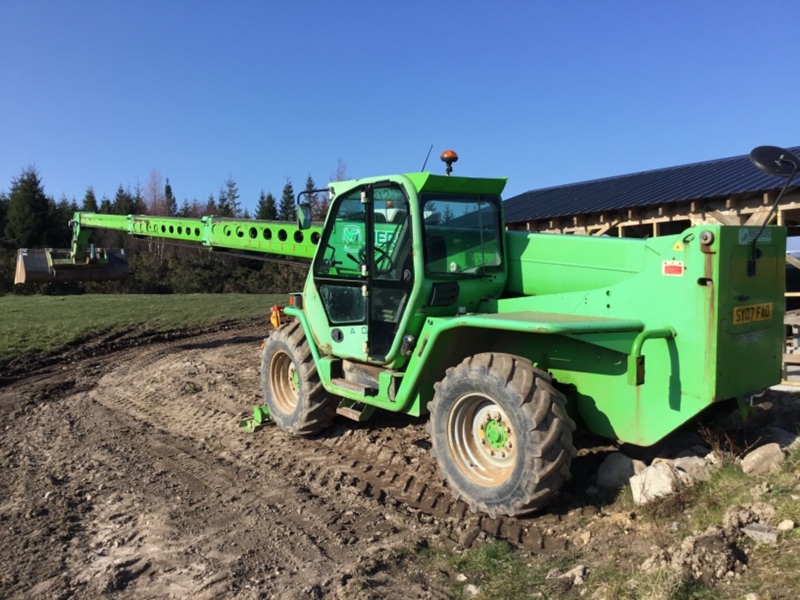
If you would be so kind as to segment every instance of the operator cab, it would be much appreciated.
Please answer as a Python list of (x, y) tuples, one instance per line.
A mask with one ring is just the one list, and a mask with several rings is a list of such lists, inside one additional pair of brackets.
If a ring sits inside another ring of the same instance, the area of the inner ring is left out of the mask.
[(461, 308), (473, 310), (485, 295), (500, 294), (505, 280), (502, 207), (499, 193), (506, 181), (435, 176), (428, 173), (407, 174), (331, 184), (333, 198), (305, 291), (305, 311), (317, 344), (325, 353), (339, 357), (397, 368), (407, 361), (409, 340), (413, 341), (428, 316), (455, 316)]

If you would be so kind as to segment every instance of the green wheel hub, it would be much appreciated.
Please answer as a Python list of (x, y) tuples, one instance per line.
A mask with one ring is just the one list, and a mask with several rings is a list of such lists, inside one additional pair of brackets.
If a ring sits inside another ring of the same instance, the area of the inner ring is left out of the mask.
[(299, 374), (296, 369), (292, 366), (290, 369), (290, 377), (294, 392), (296, 394), (300, 387), (300, 378)]
[(506, 431), (506, 427), (499, 421), (492, 419), (484, 426), (483, 431), (484, 438), (490, 447), (494, 449), (499, 450), (505, 447), (508, 441), (508, 435)]

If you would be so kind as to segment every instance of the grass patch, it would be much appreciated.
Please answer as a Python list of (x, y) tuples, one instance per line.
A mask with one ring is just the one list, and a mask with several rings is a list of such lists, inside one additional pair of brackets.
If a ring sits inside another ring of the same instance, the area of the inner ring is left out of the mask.
[(218, 322), (243, 320), (259, 317), (267, 319), (271, 305), (286, 303), (286, 295), (202, 294), (185, 295), (88, 295), (66, 296), (25, 296), (7, 295), (0, 298), (0, 361), (7, 361), (30, 352), (52, 351), (82, 336), (102, 331), (136, 328), (159, 331), (209, 325)]
[[(775, 523), (785, 519), (790, 519), (796, 522), (800, 519), (800, 449), (795, 449), (789, 453), (780, 470), (770, 476), (768, 480), (770, 487), (766, 500), (772, 503), (776, 508)], [(800, 540), (800, 529), (795, 529), (790, 534)]]
[[(445, 574), (447, 578), (445, 585), (450, 588), (452, 598), (491, 598), (495, 600), (533, 598), (578, 598), (578, 589), (568, 590), (555, 579), (547, 580), (546, 576), (553, 569), (564, 572), (575, 566), (575, 557), (568, 553), (543, 561), (528, 562), (506, 543), (501, 541), (487, 541), (478, 547), (461, 551), (431, 547), (418, 548), (415, 553), (406, 556), (404, 561), (412, 574), (416, 572)], [(475, 585), (479, 591), (477, 596), (468, 595), (466, 590), (469, 585)]]
[(708, 481), (697, 483), (692, 490), (695, 498), (693, 509), (691, 512), (693, 529), (702, 530), (708, 526), (721, 524), (725, 512), (732, 506), (739, 504), (747, 504), (752, 502), (751, 490), (758, 483), (742, 471), (740, 466), (731, 460), (725, 460), (720, 468), (716, 470)]
[[(753, 545), (751, 560), (753, 566), (747, 579), (742, 582), (739, 592), (742, 596), (746, 593), (756, 593), (760, 599), (767, 600), (789, 598), (796, 598), (800, 585), (800, 529), (796, 526), (793, 530), (782, 533), (778, 545)], [(784, 519), (791, 519), (797, 524), (800, 514), (800, 450), (796, 449), (789, 453), (780, 470), (766, 478), (771, 489), (764, 499), (776, 508), (776, 512), (771, 524), (776, 525)]]
[(634, 570), (623, 572), (606, 568), (593, 572), (593, 580), (594, 586), (589, 597), (607, 600), (711, 600), (719, 597), (715, 591), (699, 582), (686, 579), (678, 572), (668, 569), (660, 569), (645, 573), (638, 570)]
[(757, 566), (749, 572), (747, 577), (733, 586), (726, 598), (737, 599), (742, 598), (749, 593), (754, 593), (760, 600), (797, 599), (800, 586), (800, 536), (791, 534), (786, 537), (776, 546), (768, 546), (764, 545), (754, 548), (751, 554), (751, 562)]

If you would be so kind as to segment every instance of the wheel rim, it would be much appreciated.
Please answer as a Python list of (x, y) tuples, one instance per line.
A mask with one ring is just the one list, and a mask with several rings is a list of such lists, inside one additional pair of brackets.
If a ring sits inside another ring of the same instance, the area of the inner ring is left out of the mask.
[(278, 410), (283, 413), (288, 414), (293, 412), (297, 406), (299, 389), (299, 375), (296, 370), (293, 362), (288, 354), (284, 352), (276, 352), (273, 356), (270, 362), (270, 387), (274, 401)]
[(459, 398), (455, 403), (448, 422), (448, 435), (452, 455), (459, 470), (473, 483), (487, 487), (494, 487), (504, 483), (511, 477), (517, 458), (517, 447), (515, 433), (510, 419), (505, 411), (487, 396), (480, 394), (468, 394)]

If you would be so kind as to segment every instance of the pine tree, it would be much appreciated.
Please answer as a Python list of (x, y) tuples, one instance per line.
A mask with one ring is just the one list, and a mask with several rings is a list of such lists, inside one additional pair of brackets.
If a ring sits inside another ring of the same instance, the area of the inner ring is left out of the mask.
[(240, 202), (238, 202), (239, 196), (238, 188), (236, 183), (230, 176), (225, 182), (225, 187), (220, 189), (218, 199), (218, 208), (220, 216), (231, 217), (238, 217), (241, 213)]
[(92, 186), (89, 186), (86, 191), (81, 207), (81, 210), (85, 212), (91, 212), (96, 213), (98, 210), (98, 205), (95, 193)]
[(177, 216), (184, 217), (188, 217), (192, 216), (192, 207), (189, 202), (187, 198), (184, 198), (178, 211), (177, 212)]
[(177, 206), (177, 202), (173, 194), (172, 188), (170, 184), (169, 178), (167, 176), (164, 192), (164, 209), (166, 215), (174, 216), (177, 212), (178, 208)]
[(278, 216), (275, 197), (270, 193), (265, 195), (263, 188), (259, 196), (256, 213), (256, 219), (263, 220), (277, 220)]
[(202, 216), (218, 215), (219, 211), (215, 200), (213, 194), (209, 194), (206, 204), (202, 211)]
[(71, 230), (69, 223), (75, 213), (78, 209), (75, 199), (69, 200), (63, 195), (57, 204), (54, 200), (49, 200), (49, 212), (47, 224), (48, 229), (45, 235), (45, 241), (46, 245), (56, 247), (68, 247), (71, 241)]
[(6, 238), (18, 247), (33, 247), (42, 244), (46, 235), (49, 206), (41, 181), (35, 167), (30, 166), (22, 171), (21, 175), (13, 180), (7, 207), (5, 234)]
[(279, 219), (282, 221), (294, 221), (296, 218), (296, 213), (294, 193), (291, 181), (287, 177), (287, 182), (283, 189), (282, 195), (279, 208)]
[(135, 201), (130, 192), (124, 189), (120, 183), (110, 209), (113, 214), (126, 215), (136, 213)]
[(7, 213), (8, 202), (9, 202), (8, 198), (4, 192), (0, 192), (0, 241), (5, 230)]
[(311, 175), (309, 174), (306, 181), (305, 187), (303, 201), (308, 203), (311, 211), (312, 221), (319, 221), (319, 203), (318, 194), (312, 192), (317, 188)]
[(132, 207), (131, 214), (145, 214), (146, 210), (145, 202), (143, 196), (141, 184), (137, 180), (137, 182), (134, 188), (133, 201)]

